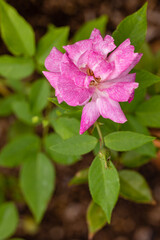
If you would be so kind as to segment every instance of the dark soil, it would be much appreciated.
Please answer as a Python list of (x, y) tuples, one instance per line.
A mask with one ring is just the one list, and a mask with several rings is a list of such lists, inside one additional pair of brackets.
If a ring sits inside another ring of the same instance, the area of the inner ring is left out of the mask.
[[(22, 237), (27, 240), (87, 240), (88, 237), (86, 219), (86, 210), (91, 199), (87, 185), (73, 186), (69, 188), (68, 183), (77, 171), (89, 166), (93, 158), (91, 154), (85, 156), (81, 161), (72, 166), (64, 166), (56, 165), (56, 172), (57, 176), (55, 193), (49, 205), (42, 222), (37, 230), (28, 208), (23, 204), (18, 204), (20, 215), (20, 222), (16, 237)], [(106, 0), (31, 0), (24, 1), (20, 0), (8, 0), (7, 2), (14, 6), (17, 10), (33, 27), (35, 31), (37, 41), (45, 32), (49, 23), (59, 26), (69, 25), (71, 29), (71, 35), (86, 21), (90, 20), (103, 14), (107, 14), (109, 17), (107, 32), (111, 33), (122, 19), (126, 16), (132, 13), (142, 6), (145, 1), (139, 0), (116, 0), (112, 1)], [(132, 203), (123, 199), (119, 199), (118, 203), (114, 209), (112, 221), (110, 226), (106, 226), (94, 236), (93, 240), (160, 240), (160, 160), (160, 156), (159, 159), (148, 164), (139, 170), (146, 178), (153, 191), (154, 197), (157, 203), (155, 206), (138, 204)], [(156, 0), (149, 1), (148, 22), (148, 28), (147, 39), (155, 52), (160, 48), (160, 2)], [(4, 118), (0, 120), (0, 146), (2, 147), (6, 141), (6, 136), (8, 128), (12, 121), (12, 118)], [(7, 53), (7, 49), (1, 41), (0, 54)], [(18, 170), (10, 170), (9, 174), (17, 175)], [(9, 170), (1, 169), (6, 175)]]

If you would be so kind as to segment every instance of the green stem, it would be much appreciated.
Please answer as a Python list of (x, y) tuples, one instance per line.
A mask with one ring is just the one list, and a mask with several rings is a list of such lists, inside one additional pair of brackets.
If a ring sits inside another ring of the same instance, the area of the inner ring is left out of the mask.
[(100, 149), (102, 149), (104, 145), (104, 141), (102, 133), (98, 122), (96, 120), (95, 125), (96, 126), (99, 137), (100, 145)]

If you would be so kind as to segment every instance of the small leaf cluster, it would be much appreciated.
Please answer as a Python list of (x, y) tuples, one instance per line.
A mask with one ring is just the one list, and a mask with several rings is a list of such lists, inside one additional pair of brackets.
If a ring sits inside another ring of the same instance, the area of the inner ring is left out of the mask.
[[(31, 25), (11, 6), (4, 1), (0, 0), (0, 25), (1, 37), (11, 55), (0, 55), (0, 116), (8, 121), (12, 119), (7, 136), (7, 143), (0, 151), (0, 167), (18, 169), (18, 178), (12, 188), (12, 192), (19, 191), (9, 197), (11, 201), (7, 201), (5, 190), (6, 177), (1, 173), (0, 178), (0, 239), (7, 239), (15, 233), (19, 220), (16, 203), (20, 201), (27, 204), (37, 224), (41, 222), (56, 187), (56, 177), (55, 164), (70, 165), (82, 160), (82, 155), (93, 151), (94, 159), (90, 167), (80, 171), (69, 181), (68, 186), (88, 183), (92, 199), (87, 212), (87, 220), (90, 238), (107, 223), (111, 223), (111, 215), (119, 196), (138, 203), (149, 203), (153, 205), (154, 201), (149, 186), (143, 176), (136, 170), (156, 156), (156, 149), (153, 143), (155, 138), (150, 134), (149, 128), (160, 128), (160, 78), (157, 73), (160, 72), (160, 60), (158, 56), (153, 56), (145, 40), (147, 27), (146, 14), (147, 3), (135, 13), (124, 19), (118, 26), (113, 35), (117, 46), (127, 38), (131, 38), (131, 42), (135, 47), (136, 51), (143, 52), (142, 60), (133, 71), (136, 72), (136, 80), (139, 84), (139, 88), (135, 90), (134, 100), (130, 103), (122, 103), (121, 106), (127, 117), (128, 121), (122, 125), (115, 123), (110, 120), (101, 118), (98, 120), (104, 139), (104, 146), (100, 149), (98, 132), (94, 127), (84, 134), (79, 136), (80, 119), (83, 107), (71, 107), (64, 102), (59, 104), (47, 81), (41, 74), (44, 69), (44, 62), (53, 46), (63, 52), (62, 46), (68, 44), (69, 26), (57, 27), (50, 24), (46, 33), (36, 44), (34, 31)], [(80, 40), (89, 38), (91, 31), (95, 28), (99, 28), (103, 37), (106, 32), (107, 16), (102, 16), (83, 25), (69, 41), (73, 43)]]

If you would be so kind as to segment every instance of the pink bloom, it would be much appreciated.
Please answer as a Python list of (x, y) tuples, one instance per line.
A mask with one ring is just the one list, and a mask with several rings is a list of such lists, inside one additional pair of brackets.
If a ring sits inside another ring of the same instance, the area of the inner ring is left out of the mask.
[(127, 121), (126, 117), (121, 109), (119, 102), (132, 101), (134, 96), (134, 90), (138, 87), (138, 83), (135, 82), (136, 73), (129, 74), (130, 70), (140, 61), (142, 54), (134, 53), (134, 46), (130, 45), (130, 40), (126, 39), (120, 46), (116, 48), (113, 38), (107, 34), (103, 40), (98, 29), (94, 29), (91, 34), (90, 39), (77, 42), (75, 44), (63, 46), (67, 53), (63, 54), (54, 47), (45, 61), (45, 67), (50, 72), (44, 71), (43, 73), (51, 84), (55, 89), (55, 94), (59, 102), (65, 101), (68, 105), (75, 106), (80, 105), (85, 105), (82, 114), (80, 130), (80, 134), (84, 133), (99, 117), (101, 114), (104, 118), (108, 118), (117, 123), (123, 123)]

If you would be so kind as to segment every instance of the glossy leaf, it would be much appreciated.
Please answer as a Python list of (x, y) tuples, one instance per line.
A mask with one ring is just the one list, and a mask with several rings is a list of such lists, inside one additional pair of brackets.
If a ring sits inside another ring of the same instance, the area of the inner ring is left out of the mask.
[(137, 148), (149, 142), (152, 142), (155, 138), (153, 137), (138, 133), (127, 131), (122, 131), (118, 132), (114, 132), (106, 136), (105, 135), (104, 141), (105, 139), (105, 145), (109, 148), (113, 150), (120, 151), (129, 151)]
[[(115, 131), (118, 131), (120, 126), (120, 124), (116, 123), (109, 119), (106, 119), (100, 116), (98, 120), (98, 121), (100, 125), (100, 126), (103, 136)], [(96, 136), (98, 139), (99, 137), (96, 127), (93, 133), (95, 137)]]
[(74, 118), (61, 117), (56, 120), (52, 121), (52, 125), (54, 128), (55, 132), (61, 136), (61, 138), (65, 139), (69, 138), (73, 137), (71, 136), (79, 135), (80, 123), (78, 120)]
[(140, 105), (137, 109), (136, 112), (136, 114), (138, 118), (145, 126), (152, 127), (160, 127), (160, 96), (158, 95), (156, 96), (154, 96)]
[[(52, 108), (54, 109), (50, 112), (49, 117), (49, 122), (54, 129), (54, 121), (58, 120), (57, 119), (62, 117), (71, 118), (77, 119), (79, 122), (81, 119), (81, 117), (82, 111), (80, 110), (77, 111), (77, 110), (70, 111), (62, 109), (63, 108), (55, 107), (57, 108)], [(79, 136), (79, 133), (78, 134)]]
[(107, 219), (103, 210), (102, 209), (102, 208), (92, 201), (89, 206), (87, 212), (87, 221), (89, 232), (89, 239), (93, 238), (94, 234), (100, 230), (107, 222)]
[(14, 112), (18, 119), (27, 124), (32, 125), (32, 120), (33, 114), (31, 112), (30, 106), (28, 102), (26, 100), (23, 100), (19, 101), (15, 101), (12, 105), (13, 112)]
[(70, 156), (78, 155), (82, 155), (87, 153), (93, 150), (96, 145), (98, 141), (95, 137), (90, 136), (86, 135), (77, 135), (79, 136), (74, 136), (68, 139), (64, 140), (63, 140), (58, 144), (53, 145), (50, 149), (58, 153), (62, 153), (66, 155), (72, 155)]
[(10, 142), (1, 150), (0, 157), (0, 166), (12, 167), (17, 166), (25, 161), (27, 157), (29, 157), (36, 154), (38, 151), (40, 147), (40, 142), (39, 138), (35, 135), (32, 134), (28, 135), (30, 134), (21, 136)]
[(20, 93), (20, 94), (25, 92), (25, 90), (26, 90), (24, 86), (25, 84), (25, 82), (20, 79), (6, 78), (8, 79), (5, 79), (6, 86), (7, 86), (16, 92)]
[(7, 135), (8, 140), (13, 140), (18, 137), (29, 133), (30, 134), (31, 132), (32, 134), (34, 130), (33, 127), (23, 123), (22, 122), (17, 120), (18, 121), (13, 122), (12, 126), (11, 124)]
[(20, 16), (16, 9), (2, 0), (0, 2), (0, 20), (1, 34), (2, 38), (10, 52), (14, 54), (15, 55), (22, 55), (33, 56), (35, 51), (35, 39), (33, 30), (31, 26), (24, 18)]
[(73, 164), (73, 163), (77, 162), (80, 158), (80, 156), (76, 156), (66, 155), (63, 154), (63, 150), (61, 153), (54, 152), (56, 151), (51, 150), (51, 146), (54, 144), (59, 144), (63, 141), (59, 135), (52, 133), (48, 135), (47, 135), (44, 140), (45, 149), (47, 153), (48, 153), (52, 160), (60, 164), (67, 165)]
[(140, 61), (135, 67), (137, 69), (143, 69), (148, 71), (154, 73), (156, 69), (156, 61), (155, 56), (154, 56), (148, 43), (146, 42), (144, 42), (144, 43), (139, 51), (139, 52), (143, 53), (143, 55)]
[(32, 113), (36, 114), (42, 111), (46, 106), (48, 102), (48, 98), (50, 94), (50, 86), (48, 82), (44, 79), (43, 78), (36, 81), (32, 84), (30, 95), (29, 94), (30, 100), (30, 104)]
[(149, 131), (148, 130), (144, 125), (139, 122), (139, 121), (135, 116), (127, 114), (126, 117), (127, 117), (127, 121), (123, 124), (121, 126), (121, 130), (124, 131), (133, 131), (139, 133), (146, 134), (144, 135), (149, 135)]
[(120, 184), (120, 192), (121, 196), (129, 200), (131, 200), (140, 203), (153, 203), (154, 200), (153, 200), (150, 189), (146, 181), (143, 176), (136, 172), (132, 170), (123, 170), (119, 172)]
[(44, 66), (44, 62), (46, 58), (49, 54), (52, 48), (55, 47), (59, 50), (61, 51), (63, 50), (62, 46), (66, 45), (67, 43), (69, 32), (69, 28), (68, 26), (62, 27), (56, 27), (52, 25), (50, 25), (46, 34), (42, 37), (38, 43), (37, 48), (36, 54), (36, 58), (40, 66)]
[(31, 58), (21, 57), (15, 57), (7, 55), (2, 55), (4, 56), (0, 56), (0, 75), (6, 78), (15, 79), (21, 79), (26, 77), (32, 74), (34, 70), (34, 62)]
[(16, 94), (11, 94), (13, 95), (6, 96), (5, 98), (1, 98), (0, 101), (0, 116), (8, 116), (13, 112), (12, 110), (12, 106), (14, 102), (18, 100), (22, 100), (22, 97), (20, 95)]
[(18, 213), (16, 208), (14, 204), (10, 202), (5, 202), (7, 203), (1, 204), (0, 209), (0, 239), (3, 240), (11, 236), (16, 230), (18, 223)]
[(40, 222), (46, 209), (55, 187), (55, 171), (53, 166), (45, 155), (41, 153), (39, 153), (36, 158), (32, 157), (27, 161), (24, 164), (21, 171), (20, 178), (20, 183), (23, 194), (27, 203), (35, 218), (38, 223)]
[(142, 146), (134, 150), (136, 152), (140, 154), (141, 155), (147, 156), (151, 158), (155, 158), (156, 156), (156, 148), (153, 143), (154, 142), (150, 142), (150, 143), (145, 144)]
[(85, 23), (76, 33), (73, 38), (73, 42), (76, 42), (82, 40), (87, 39), (89, 38), (91, 33), (94, 28), (95, 28), (99, 29), (103, 37), (105, 35), (106, 27), (106, 26), (108, 19), (107, 15), (104, 15), (96, 19), (94, 19)]
[[(128, 121), (122, 125), (121, 130), (132, 131), (140, 133), (147, 135), (151, 135), (150, 134), (148, 130), (144, 125), (139, 122), (137, 118), (131, 115), (127, 115), (127, 119)], [(140, 155), (154, 157), (156, 157), (156, 149), (153, 143), (151, 142), (149, 143), (147, 143), (140, 147), (134, 150), (134, 152), (136, 152)]]
[(145, 39), (147, 28), (147, 21), (146, 17), (147, 3), (145, 5), (136, 12), (131, 15), (127, 17), (119, 24), (117, 28), (114, 32), (113, 35), (114, 40), (115, 38), (115, 43), (117, 46), (121, 44), (122, 42), (128, 38), (130, 38), (131, 42), (135, 48), (135, 52), (136, 50), (137, 52), (142, 45)]
[(106, 160), (104, 156), (99, 154), (93, 161), (89, 170), (89, 188), (94, 202), (98, 204), (103, 210), (106, 216), (108, 223), (110, 223), (112, 211), (116, 203), (118, 198), (120, 185), (119, 184), (119, 179), (118, 174), (114, 166), (111, 161), (109, 167), (106, 166)]
[(70, 180), (69, 185), (77, 185), (85, 183), (89, 182), (88, 181), (88, 168), (84, 169), (80, 171), (77, 172), (74, 177)]
[(149, 163), (150, 157), (145, 155), (146, 154), (141, 154), (137, 152), (134, 150), (132, 151), (126, 152), (121, 155), (120, 160), (120, 161), (124, 166), (132, 168), (139, 167), (147, 163), (148, 161)]
[(139, 105), (144, 101), (146, 94), (146, 89), (142, 88), (144, 89), (140, 88), (137, 88), (135, 91), (134, 95), (134, 99), (129, 103), (130, 102), (121, 102), (120, 104), (122, 108), (125, 113), (134, 113)]
[(156, 83), (160, 82), (160, 77), (145, 70), (136, 70), (136, 82), (140, 83), (139, 84), (139, 88), (146, 88), (151, 86)]
[(64, 102), (63, 101), (60, 105), (58, 102), (57, 98), (55, 97), (53, 98), (48, 98), (49, 101), (53, 103), (57, 106), (65, 110), (74, 111), (78, 111), (82, 110), (82, 107), (78, 106), (77, 107), (73, 107)]

